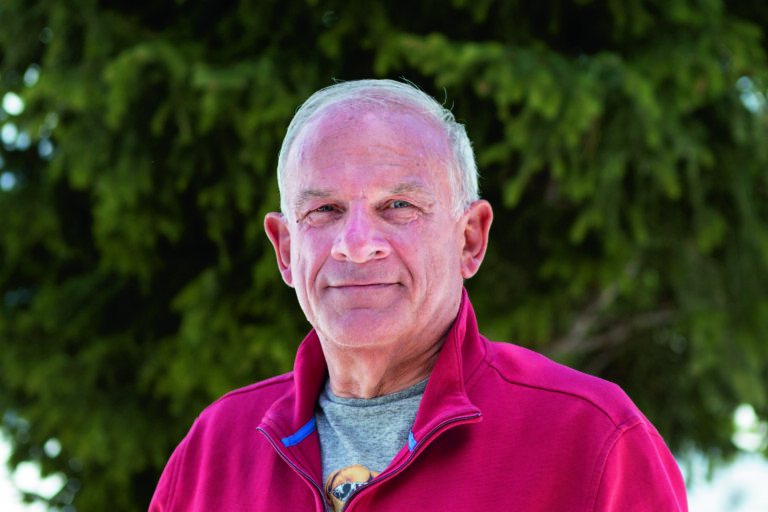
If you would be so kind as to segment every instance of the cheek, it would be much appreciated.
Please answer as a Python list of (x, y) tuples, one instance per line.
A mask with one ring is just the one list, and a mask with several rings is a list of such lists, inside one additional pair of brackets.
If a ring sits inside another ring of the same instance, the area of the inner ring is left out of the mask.
[(291, 247), (293, 272), (296, 278), (302, 279), (309, 287), (314, 281), (321, 266), (330, 253), (331, 244), (327, 236), (323, 236), (317, 233), (307, 234), (302, 233)]
[(432, 257), (436, 258), (434, 262), (435, 272), (439, 273), (438, 278), (448, 281), (454, 278), (461, 280), (461, 247), (458, 237), (447, 234), (442, 239), (434, 241), (435, 253)]
[(456, 237), (449, 232), (437, 233), (430, 232), (419, 234), (411, 239), (403, 240), (400, 253), (414, 277), (421, 277), (429, 288), (437, 287), (441, 284), (451, 281), (454, 275), (460, 275), (461, 270), (460, 261), (460, 247)]

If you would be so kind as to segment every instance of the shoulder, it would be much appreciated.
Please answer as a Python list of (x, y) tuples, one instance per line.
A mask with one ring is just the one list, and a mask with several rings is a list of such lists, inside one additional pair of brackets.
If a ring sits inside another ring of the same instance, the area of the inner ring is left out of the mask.
[(521, 393), (532, 394), (543, 400), (570, 404), (603, 416), (620, 429), (631, 428), (639, 423), (645, 423), (650, 425), (628, 396), (618, 385), (559, 364), (540, 354), (519, 346), (507, 343), (488, 342), (487, 363), (500, 379)]
[[(149, 510), (202, 510), (192, 506), (191, 502), (205, 502), (218, 496), (221, 485), (225, 487), (248, 472), (242, 468), (250, 467), (262, 457), (271, 452), (265, 437), (258, 433), (257, 428), (267, 410), (292, 389), (294, 384), (293, 373), (288, 373), (229, 392), (205, 408), (195, 421), (187, 434), (174, 451), (162, 475)], [(248, 458), (237, 457), (247, 452)]]

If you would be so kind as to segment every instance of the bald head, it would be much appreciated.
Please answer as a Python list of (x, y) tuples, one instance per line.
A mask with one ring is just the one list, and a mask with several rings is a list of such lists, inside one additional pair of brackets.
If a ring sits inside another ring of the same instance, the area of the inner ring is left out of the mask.
[(407, 143), (423, 147), (425, 158), (439, 159), (441, 167), (449, 174), (448, 179), (451, 186), (453, 212), (457, 216), (478, 198), (477, 170), (470, 143), (463, 126), (456, 122), (451, 112), (444, 108), (432, 98), (410, 85), (389, 80), (364, 80), (360, 81), (343, 82), (321, 90), (308, 99), (297, 112), (289, 127), (280, 152), (278, 167), (278, 180), (281, 196), (281, 210), (290, 215), (286, 197), (287, 181), (295, 178), (294, 172), (301, 173), (301, 159), (309, 142), (316, 143), (325, 136), (318, 132), (324, 119), (344, 120), (354, 127), (358, 121), (378, 117), (385, 120), (396, 116), (417, 117), (434, 128), (436, 133), (441, 134), (440, 141), (431, 136), (428, 141), (411, 139)]

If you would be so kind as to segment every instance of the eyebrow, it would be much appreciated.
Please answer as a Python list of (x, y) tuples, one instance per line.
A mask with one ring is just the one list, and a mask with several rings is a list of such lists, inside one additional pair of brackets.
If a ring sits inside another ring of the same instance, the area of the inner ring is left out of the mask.
[(429, 189), (422, 184), (418, 182), (401, 182), (391, 189), (390, 192), (391, 194), (414, 193), (427, 193)]
[(313, 200), (318, 199), (323, 199), (327, 198), (331, 196), (331, 192), (321, 189), (305, 189), (300, 192), (294, 204), (294, 210), (298, 211), (302, 210), (307, 203)]

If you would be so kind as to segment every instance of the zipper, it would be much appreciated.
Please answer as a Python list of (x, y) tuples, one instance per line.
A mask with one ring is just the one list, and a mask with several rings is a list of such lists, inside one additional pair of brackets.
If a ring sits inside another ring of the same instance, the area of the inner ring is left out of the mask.
[(331, 512), (329, 505), (327, 504), (323, 490), (319, 484), (315, 481), (305, 472), (295, 464), (282, 452), (269, 434), (261, 427), (257, 427), (256, 430), (260, 431), (268, 440), (280, 457), (302, 477), (313, 486), (318, 493), (323, 504), (325, 512)]
[(428, 432), (414, 447), (405, 461), (391, 472), (382, 477), (375, 479), (367, 485), (360, 487), (352, 492), (340, 511), (343, 512), (347, 510), (356, 496), (376, 484), (390, 479), (395, 476), (408, 466), (419, 450), (423, 446), (436, 434), (440, 431), (447, 429), (451, 425), (458, 422), (462, 422), (480, 417), (483, 415), (479, 412), (472, 415), (453, 418), (438, 425)]

